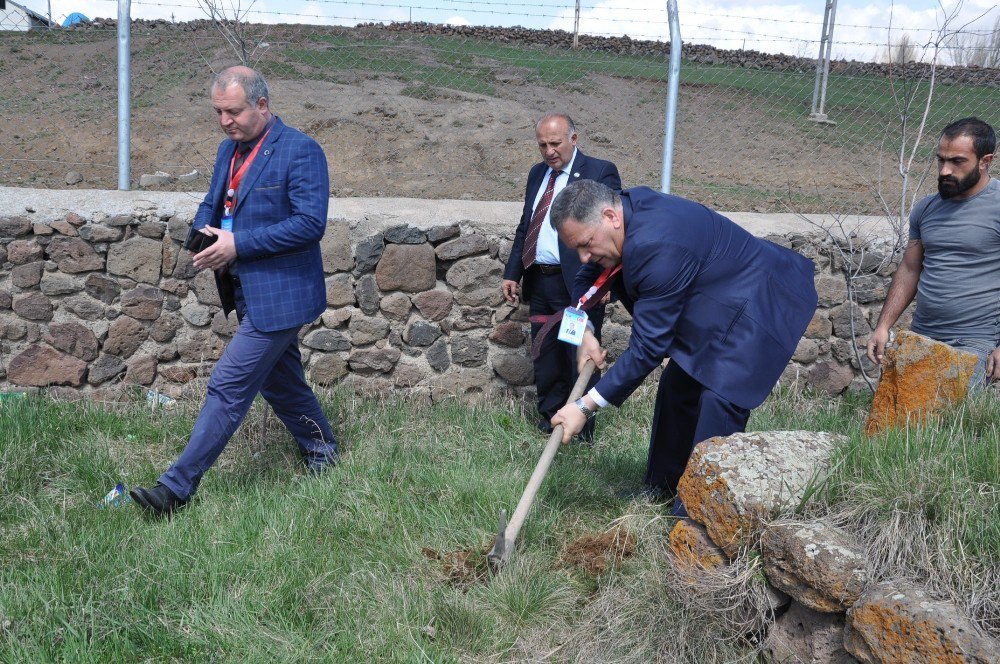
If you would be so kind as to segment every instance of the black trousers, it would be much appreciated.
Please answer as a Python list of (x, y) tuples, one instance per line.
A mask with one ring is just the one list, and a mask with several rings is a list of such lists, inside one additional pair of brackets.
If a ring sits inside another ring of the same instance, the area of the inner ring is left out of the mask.
[[(548, 423), (557, 411), (565, 405), (578, 375), (576, 360), (577, 347), (557, 339), (558, 329), (553, 329), (545, 338), (538, 359), (534, 361), (534, 381), (537, 393), (537, 409), (544, 422)], [(535, 266), (531, 266), (525, 279), (531, 279), (528, 303), (530, 316), (551, 315), (569, 306), (570, 295), (567, 290), (561, 273), (544, 274)], [(591, 419), (580, 433), (581, 440), (593, 440), (594, 420)], [(536, 338), (542, 323), (531, 323), (532, 339)], [(600, 376), (596, 370), (586, 389), (595, 386)]]
[(661, 377), (658, 388), (645, 479), (647, 485), (675, 492), (695, 444), (714, 436), (724, 436), (744, 431), (751, 411), (733, 404), (702, 385), (684, 371), (674, 362), (670, 362)]

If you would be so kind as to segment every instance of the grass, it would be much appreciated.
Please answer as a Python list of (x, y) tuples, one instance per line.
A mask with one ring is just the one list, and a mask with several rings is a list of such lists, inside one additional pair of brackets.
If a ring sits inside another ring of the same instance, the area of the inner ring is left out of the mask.
[[(171, 522), (147, 522), (131, 505), (99, 511), (94, 504), (115, 482), (149, 483), (182, 448), (196, 412), (189, 406), (173, 412), (128, 406), (111, 409), (30, 398), (0, 404), (0, 560), (0, 661), (388, 661), (524, 661), (553, 650), (554, 661), (659, 661), (728, 662), (753, 656), (754, 646), (718, 628), (718, 617), (691, 610), (670, 583), (664, 542), (671, 523), (661, 506), (617, 499), (614, 491), (636, 487), (641, 476), (653, 393), (649, 384), (621, 409), (601, 417), (598, 445), (562, 448), (523, 531), (519, 549), (502, 575), (482, 583), (482, 555), (492, 538), (499, 508), (514, 506), (541, 449), (529, 415), (514, 402), (474, 407), (328, 395), (326, 405), (347, 452), (343, 465), (318, 479), (303, 474), (288, 436), (259, 403), (205, 481), (191, 507)], [(926, 427), (866, 440), (859, 435), (869, 400), (856, 396), (833, 400), (780, 391), (752, 415), (750, 429), (817, 429), (849, 435), (836, 471), (809, 510), (840, 518), (884, 554), (880, 569), (922, 577), (963, 602), (988, 627), (997, 628), (1000, 548), (997, 479), (1000, 475), (1000, 408), (994, 399), (976, 400)], [(637, 555), (595, 578), (560, 561), (575, 537), (608, 529), (622, 524), (639, 537)]]

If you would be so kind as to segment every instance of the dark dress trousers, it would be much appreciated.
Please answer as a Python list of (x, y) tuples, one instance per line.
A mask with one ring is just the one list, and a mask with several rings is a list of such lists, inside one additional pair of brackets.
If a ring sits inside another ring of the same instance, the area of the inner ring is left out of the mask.
[[(547, 316), (562, 310), (577, 300), (570, 301), (575, 277), (581, 266), (577, 251), (558, 241), (561, 273), (545, 275), (536, 265), (524, 270), (522, 262), (523, 247), (538, 191), (545, 183), (548, 165), (542, 162), (533, 166), (529, 172), (522, 216), (516, 230), (510, 255), (505, 268), (504, 279), (522, 282), (522, 298), (528, 303), (530, 316)], [(537, 393), (537, 408), (545, 424), (565, 404), (577, 377), (576, 362), (576, 347), (558, 340), (554, 331), (547, 336), (538, 357), (534, 362), (534, 380)], [(567, 184), (582, 179), (596, 180), (619, 192), (622, 184), (617, 168), (612, 162), (590, 157), (577, 150)], [(597, 306), (587, 312), (599, 338), (605, 307)], [(592, 439), (594, 423), (592, 419), (580, 434), (583, 439)], [(532, 338), (536, 337), (542, 323), (532, 323)], [(597, 382), (600, 373), (595, 373), (588, 388)]]
[[(640, 187), (621, 192), (625, 226), (621, 273), (612, 289), (633, 317), (629, 347), (595, 386), (605, 400), (618, 407), (666, 356), (671, 360), (660, 379), (645, 482), (674, 491), (694, 445), (704, 439), (744, 430), (750, 410), (763, 402), (784, 370), (814, 313), (817, 304), (813, 263), (795, 252), (757, 238), (717, 212), (689, 200)], [(575, 297), (587, 290), (601, 270), (600, 265), (585, 265), (576, 278)]]

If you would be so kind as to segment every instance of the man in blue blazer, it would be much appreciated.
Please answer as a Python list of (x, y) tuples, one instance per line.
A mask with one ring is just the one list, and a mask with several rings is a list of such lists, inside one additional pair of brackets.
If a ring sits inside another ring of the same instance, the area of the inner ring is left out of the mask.
[(319, 144), (270, 113), (267, 85), (260, 73), (247, 67), (234, 67), (217, 74), (212, 85), (212, 104), (227, 138), (220, 144), (208, 194), (200, 205), (193, 224), (194, 238), (199, 232), (214, 242), (192, 257), (197, 269), (213, 269), (225, 313), (236, 310), (239, 328), (212, 372), (202, 409), (185, 450), (152, 488), (135, 487), (130, 493), (137, 504), (155, 516), (167, 516), (188, 502), (206, 471), (214, 463), (245, 416), (256, 395), (260, 392), (295, 438), (308, 468), (316, 473), (339, 458), (336, 439), (317, 398), (305, 380), (297, 337), (301, 326), (316, 319), (326, 308), (325, 285), (319, 243), (326, 229), (329, 188), (327, 161)]
[[(552, 220), (565, 244), (577, 250), (586, 264), (577, 277), (575, 297), (587, 290), (603, 270), (621, 269), (613, 279), (613, 289), (633, 317), (629, 347), (584, 398), (560, 410), (551, 422), (564, 425), (566, 442), (600, 408), (610, 404), (619, 406), (666, 357), (671, 358), (659, 382), (645, 481), (654, 494), (673, 495), (694, 445), (708, 438), (744, 431), (751, 409), (763, 403), (789, 361), (817, 306), (813, 263), (797, 253), (755, 237), (715, 211), (694, 202), (639, 187), (617, 193), (598, 183), (580, 182), (567, 187), (553, 203)], [(606, 356), (595, 336), (587, 332), (579, 349), (580, 361), (591, 358), (600, 366)], [(675, 513), (683, 515), (683, 506), (675, 502)]]
[[(515, 304), (520, 296), (519, 283), (523, 282), (523, 297), (528, 302), (532, 328), (532, 339), (536, 337), (546, 318), (569, 305), (575, 277), (581, 266), (577, 253), (562, 242), (549, 221), (549, 208), (553, 199), (569, 183), (584, 180), (600, 181), (615, 190), (620, 190), (621, 182), (617, 167), (611, 162), (587, 156), (577, 149), (578, 134), (572, 119), (565, 113), (548, 113), (536, 122), (536, 139), (543, 161), (533, 166), (528, 175), (524, 207), (505, 269), (501, 286), (506, 300)], [(534, 363), (534, 379), (537, 395), (537, 407), (541, 417), (539, 428), (551, 432), (550, 419), (566, 402), (577, 376), (575, 350), (547, 336)], [(599, 339), (604, 306), (591, 313)], [(583, 440), (593, 440), (593, 424), (591, 420), (579, 434)]]

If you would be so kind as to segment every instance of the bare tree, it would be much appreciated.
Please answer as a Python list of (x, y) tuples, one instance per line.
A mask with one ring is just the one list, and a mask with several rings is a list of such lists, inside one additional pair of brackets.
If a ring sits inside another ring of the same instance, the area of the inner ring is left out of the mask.
[(253, 67), (260, 58), (267, 45), (265, 40), (268, 31), (268, 27), (259, 24), (251, 26), (246, 20), (257, 0), (251, 0), (244, 8), (242, 0), (197, 0), (198, 6), (211, 20), (244, 66)]
[[(926, 158), (927, 123), (932, 109), (938, 70), (944, 49), (965, 26), (953, 29), (963, 2), (958, 2), (950, 11), (939, 5), (941, 13), (938, 30), (932, 38), (918, 49), (906, 33), (894, 46), (891, 37), (891, 20), (887, 49), (889, 69), (888, 81), (892, 113), (877, 151), (878, 165), (876, 178), (867, 181), (882, 211), (884, 223), (873, 225), (858, 217), (833, 213), (828, 221), (818, 222), (799, 215), (809, 224), (820, 229), (831, 242), (834, 263), (841, 267), (845, 278), (851, 326), (851, 339), (855, 362), (870, 389), (875, 390), (875, 381), (864, 370), (866, 360), (861, 348), (868, 330), (857, 329), (865, 319), (860, 313), (859, 294), (872, 287), (872, 283), (891, 274), (900, 261), (908, 240), (909, 218), (924, 183), (931, 171), (932, 161)], [(904, 66), (915, 60), (926, 64), (920, 67)]]
[(949, 46), (953, 63), (957, 66), (976, 66), (986, 68), (1000, 68), (1000, 16), (994, 22), (992, 31), (976, 33), (956, 33)]
[(903, 65), (917, 59), (918, 53), (917, 45), (913, 43), (909, 33), (904, 33), (898, 41), (894, 44), (891, 43), (887, 45), (883, 56), (883, 61), (890, 64)]

